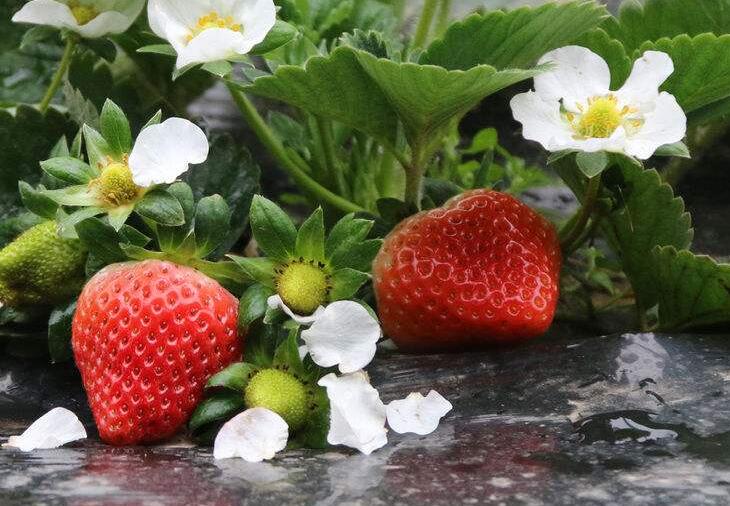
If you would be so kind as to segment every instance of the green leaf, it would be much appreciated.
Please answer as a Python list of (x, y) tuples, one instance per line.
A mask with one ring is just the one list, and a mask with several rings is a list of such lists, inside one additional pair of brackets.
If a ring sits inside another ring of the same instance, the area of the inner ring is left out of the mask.
[(664, 0), (647, 0), (643, 3), (636, 0), (627, 0), (622, 3), (617, 19), (609, 18), (602, 27), (613, 37), (621, 41), (629, 52), (638, 48), (646, 41), (655, 41), (665, 37), (675, 37), (679, 35), (686, 34), (692, 37), (704, 33), (713, 33), (719, 36), (730, 32), (730, 1), (726, 0)]
[(126, 260), (127, 258), (120, 246), (120, 238), (116, 230), (111, 226), (106, 224), (98, 218), (90, 218), (81, 222), (76, 225), (76, 230), (80, 240), (93, 256), (95, 261), (102, 265), (106, 265)]
[(289, 43), (295, 36), (298, 32), (295, 27), (284, 21), (277, 19), (276, 23), (266, 36), (264, 40), (253, 48), (249, 54), (256, 55), (263, 55)]
[(342, 46), (328, 56), (310, 58), (304, 67), (285, 65), (279, 66), (273, 75), (256, 79), (252, 84), (241, 87), (246, 91), (257, 95), (284, 102), (309, 112), (317, 116), (338, 121), (369, 134), (390, 145), (394, 145), (398, 127), (397, 118), (386, 97), (361, 66), (358, 60), (356, 50)]
[(302, 225), (299, 230), (296, 241), (296, 255), (308, 260), (314, 260), (320, 262), (324, 262), (325, 258), (325, 228), (322, 208), (318, 208)]
[(40, 162), (41, 168), (50, 175), (60, 180), (73, 185), (80, 185), (88, 183), (97, 176), (96, 171), (90, 166), (81, 160), (67, 156), (62, 157), (56, 157)]
[(694, 328), (710, 327), (730, 323), (730, 265), (716, 263), (711, 257), (694, 255), (689, 251), (679, 251), (673, 247), (655, 248), (652, 256), (659, 306), (659, 321), (661, 329), (667, 331), (682, 331)]
[(216, 393), (199, 404), (191, 417), (188, 425), (193, 432), (197, 432), (202, 429), (207, 425), (217, 423), (223, 423), (245, 409), (244, 399), (240, 392), (230, 391), (222, 391)]
[(332, 289), (330, 293), (330, 298), (332, 301), (345, 300), (350, 300), (356, 295), (359, 290), (371, 277), (364, 272), (349, 268), (337, 269), (332, 275), (331, 278)]
[(372, 239), (366, 241), (348, 245), (336, 249), (330, 259), (330, 264), (334, 269), (350, 268), (364, 272), (370, 272), (372, 268), (372, 262), (382, 246), (382, 240), (378, 239)]
[(169, 226), (179, 226), (185, 224), (185, 217), (183, 209), (179, 201), (172, 195), (165, 190), (157, 189), (149, 192), (137, 203), (134, 209), (136, 213), (157, 223)]
[(106, 160), (108, 156), (112, 154), (112, 149), (104, 138), (99, 132), (87, 125), (83, 125), (82, 129), (89, 162), (92, 167), (102, 167), (106, 166)]
[(268, 258), (254, 258), (242, 257), (234, 255), (228, 255), (239, 267), (247, 277), (269, 288), (274, 289), (274, 284), (275, 270), (277, 263)]
[(654, 154), (654, 156), (679, 157), (682, 158), (692, 158), (688, 148), (682, 141), (671, 144), (668, 144), (660, 147)]
[(498, 145), (498, 131), (494, 128), (486, 128), (479, 131), (473, 138), (469, 148), (463, 151), (466, 154), (474, 155), (482, 153), (486, 151), (494, 150)]
[(356, 218), (354, 214), (349, 214), (338, 221), (334, 226), (327, 237), (325, 249), (326, 257), (329, 258), (336, 254), (341, 254), (340, 250), (348, 250), (354, 245), (363, 241), (368, 235), (373, 228), (374, 222), (371, 220)]
[(229, 231), (230, 227), (230, 210), (225, 200), (219, 194), (202, 198), (198, 203), (195, 218), (196, 255), (202, 258), (213, 252), (217, 248)]
[(268, 309), (267, 299), (276, 293), (273, 289), (264, 285), (258, 283), (251, 286), (246, 290), (241, 298), (239, 309), (239, 323), (241, 327), (247, 328), (255, 321), (263, 317)]
[(296, 228), (287, 214), (271, 201), (257, 194), (253, 199), (250, 215), (252, 232), (261, 250), (271, 259), (279, 261), (286, 261), (295, 254), (297, 233)]
[(692, 38), (686, 35), (681, 35), (673, 39), (662, 39), (654, 43), (646, 43), (641, 46), (641, 52), (652, 50), (666, 52), (673, 59), (675, 71), (660, 89), (672, 93), (687, 114), (730, 97), (730, 35), (718, 37), (712, 34), (703, 34)]
[(177, 53), (173, 46), (166, 44), (154, 44), (145, 46), (138, 48), (137, 50), (138, 53), (149, 54), (158, 54), (172, 57), (176, 57)]
[(243, 393), (251, 377), (257, 370), (257, 368), (247, 363), (234, 363), (210, 378), (206, 384), (206, 388), (224, 388), (238, 392)]
[(73, 355), (71, 347), (72, 323), (73, 318), (76, 307), (76, 301), (72, 301), (68, 306), (54, 309), (51, 313), (48, 323), (48, 344), (50, 357), (53, 363), (57, 363), (67, 361), (71, 359)]
[(126, 116), (120, 107), (110, 100), (106, 100), (102, 109), (100, 119), (101, 133), (107, 142), (112, 153), (118, 157), (130, 153), (132, 146), (132, 139), (130, 126)]
[(59, 205), (53, 200), (47, 196), (41, 191), (37, 191), (27, 183), (21, 181), (19, 184), (19, 190), (20, 196), (25, 207), (34, 214), (47, 219), (54, 219)]
[(498, 69), (513, 68), (526, 68), (533, 65), (546, 53), (554, 49), (569, 45), (575, 41), (584, 33), (598, 25), (608, 14), (604, 7), (593, 1), (580, 0), (560, 4), (552, 2), (537, 8), (526, 7), (507, 12), (493, 11), (485, 15), (476, 14), (452, 25), (440, 40), (435, 41), (420, 58), (420, 63), (440, 66), (450, 70), (467, 70), (479, 65), (492, 65)]
[(602, 151), (593, 153), (579, 151), (576, 155), (576, 164), (583, 174), (590, 179), (602, 173), (607, 167), (609, 163), (609, 157), (607, 153)]

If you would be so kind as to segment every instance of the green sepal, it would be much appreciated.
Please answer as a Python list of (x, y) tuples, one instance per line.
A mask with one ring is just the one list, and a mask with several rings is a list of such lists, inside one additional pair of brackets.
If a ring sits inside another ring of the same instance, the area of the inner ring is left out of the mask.
[(218, 426), (213, 430), (217, 433), (217, 428), (234, 416), (245, 409), (245, 404), (243, 395), (239, 392), (230, 390), (221, 390), (208, 398), (201, 402), (193, 413), (188, 424), (189, 428), (194, 434), (198, 434), (209, 425), (213, 425)]
[(380, 239), (373, 239), (353, 244), (344, 244), (334, 252), (330, 259), (330, 265), (336, 269), (351, 268), (359, 271), (370, 272), (372, 268), (372, 263), (382, 246), (383, 241)]
[(84, 124), (82, 128), (89, 164), (95, 168), (100, 168), (106, 166), (107, 157), (112, 154), (112, 150), (108, 143), (99, 132), (88, 125)]
[(225, 78), (226, 76), (230, 75), (233, 70), (233, 66), (229, 62), (224, 60), (219, 60), (221, 61), (209, 62), (202, 65), (201, 69), (206, 71), (212, 74), (217, 77), (221, 78)]
[(155, 189), (145, 194), (143, 198), (136, 204), (134, 209), (136, 213), (142, 216), (162, 225), (173, 226), (179, 226), (185, 224), (185, 217), (183, 208), (177, 198), (165, 190), (159, 189)]
[(158, 54), (172, 57), (176, 57), (177, 53), (173, 46), (166, 44), (153, 44), (138, 48), (137, 51), (138, 53), (149, 54)]
[(61, 156), (40, 162), (41, 168), (48, 174), (66, 183), (74, 185), (80, 185), (87, 184), (95, 178), (98, 174), (92, 167), (79, 159), (68, 156)]
[(23, 180), (18, 183), (21, 200), (26, 208), (33, 213), (44, 218), (50, 219), (54, 219), (59, 206), (54, 200), (47, 196), (43, 190), (37, 190)]
[(374, 224), (371, 220), (356, 218), (354, 214), (348, 214), (336, 223), (330, 232), (326, 241), (325, 252), (327, 258), (332, 258), (333, 256), (341, 254), (337, 250), (348, 250), (354, 245), (363, 241), (369, 234)]
[(71, 347), (72, 323), (77, 301), (74, 301), (64, 307), (57, 307), (51, 313), (48, 323), (48, 346), (51, 359), (53, 363), (57, 363), (67, 361), (71, 359), (73, 355)]
[(189, 224), (193, 221), (195, 210), (195, 201), (193, 192), (189, 185), (183, 182), (176, 182), (169, 186), (166, 191), (177, 199), (182, 208), (185, 222), (184, 226), (170, 226), (158, 225), (156, 228), (158, 242), (162, 251), (171, 253), (179, 249), (190, 235), (190, 228)]
[(86, 207), (77, 210), (69, 214), (65, 212), (62, 208), (58, 208), (56, 214), (55, 218), (58, 224), (59, 236), (68, 239), (72, 239), (79, 238), (75, 228), (77, 224), (85, 220), (99, 215), (105, 212), (103, 209), (96, 207)]
[(286, 338), (279, 344), (274, 353), (272, 364), (275, 367), (285, 367), (288, 372), (296, 376), (303, 382), (310, 382), (317, 379), (317, 367), (308, 367), (302, 360), (299, 353), (299, 346), (298, 342), (299, 328), (297, 327), (290, 330)]
[(230, 209), (226, 201), (219, 195), (213, 195), (201, 199), (197, 205), (195, 217), (195, 226), (194, 230), (196, 241), (196, 255), (202, 258), (213, 252), (222, 242), (230, 230), (230, 220), (231, 214)]
[(287, 261), (291, 256), (295, 254), (296, 248), (297, 231), (293, 223), (286, 213), (271, 201), (257, 194), (253, 199), (251, 207), (250, 218), (252, 233), (262, 251), (271, 259), (283, 262)]
[(257, 367), (251, 364), (242, 362), (233, 364), (211, 377), (206, 384), (206, 388), (223, 388), (238, 392), (243, 393), (253, 374), (258, 371)]
[(162, 111), (158, 110), (148, 121), (144, 126), (142, 129), (143, 130), (148, 127), (160, 124), (162, 117)]
[(296, 240), (295, 255), (308, 260), (314, 260), (320, 262), (325, 262), (325, 230), (323, 212), (319, 207), (301, 226), (298, 232)]
[(295, 27), (281, 20), (277, 19), (275, 25), (268, 33), (263, 41), (255, 46), (250, 52), (249, 54), (256, 55), (262, 55), (278, 49), (278, 48), (287, 44), (297, 35), (298, 31)]
[(134, 210), (134, 204), (128, 204), (119, 206), (106, 210), (109, 223), (114, 229), (118, 231), (125, 225), (131, 214)]
[(610, 159), (608, 153), (601, 151), (592, 153), (579, 151), (576, 155), (575, 160), (577, 166), (584, 175), (589, 178), (595, 177), (602, 173), (610, 164)]
[(234, 255), (228, 255), (228, 258), (234, 261), (247, 277), (271, 289), (275, 289), (275, 270), (277, 263), (268, 258), (256, 258), (242, 257)]
[(76, 207), (99, 206), (103, 204), (96, 194), (86, 185), (79, 185), (77, 186), (71, 186), (56, 190), (41, 190), (44, 195), (50, 198), (58, 204), (66, 206)]
[(132, 148), (132, 139), (131, 130), (128, 119), (120, 107), (116, 105), (113, 101), (107, 99), (102, 109), (100, 117), (101, 134), (107, 142), (112, 154), (114, 155), (116, 159), (120, 159), (124, 154), (128, 154)]
[(239, 308), (239, 326), (246, 328), (250, 326), (250, 324), (264, 316), (268, 308), (267, 302), (268, 298), (275, 294), (275, 290), (258, 283), (248, 287), (241, 298)]
[(658, 148), (654, 155), (654, 156), (671, 157), (687, 158), (687, 159), (691, 158), (690, 152), (687, 146), (684, 142), (680, 141), (675, 143), (671, 144), (664, 145)]
[(330, 422), (330, 408), (329, 399), (325, 389), (317, 385), (313, 385), (312, 390), (313, 394), (312, 399), (315, 409), (309, 413), (305, 425), (291, 437), (288, 443), (288, 448), (295, 448), (324, 449), (328, 447), (327, 437), (329, 432)]
[(348, 300), (355, 296), (362, 286), (370, 279), (370, 275), (364, 272), (349, 268), (343, 268), (335, 271), (331, 276), (331, 280), (332, 288), (329, 295), (331, 301)]
[(115, 229), (98, 218), (89, 218), (82, 221), (75, 226), (78, 237), (90, 253), (89, 264), (87, 267), (87, 273), (99, 267), (127, 260), (127, 258), (120, 246), (120, 237)]
[(190, 258), (181, 262), (200, 271), (207, 276), (217, 281), (228, 290), (234, 293), (240, 293), (249, 280), (240, 274), (241, 272), (237, 265), (233, 262), (220, 261), (214, 262), (201, 259)]

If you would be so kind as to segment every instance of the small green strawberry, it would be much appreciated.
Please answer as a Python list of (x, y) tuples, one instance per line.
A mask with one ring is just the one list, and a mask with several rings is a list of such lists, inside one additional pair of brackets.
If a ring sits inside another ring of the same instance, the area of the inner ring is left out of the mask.
[(248, 408), (261, 407), (266, 408), (280, 415), (287, 423), (293, 432), (305, 424), (309, 410), (309, 399), (306, 387), (302, 382), (291, 374), (278, 369), (263, 369), (254, 375), (245, 389), (245, 403)]
[(65, 239), (58, 236), (56, 221), (46, 221), (31, 228), (22, 234), (14, 241), (0, 251), (0, 302), (11, 307), (17, 307), (33, 305), (53, 305), (65, 302), (81, 291), (84, 280), (84, 270), (87, 254), (80, 241)]

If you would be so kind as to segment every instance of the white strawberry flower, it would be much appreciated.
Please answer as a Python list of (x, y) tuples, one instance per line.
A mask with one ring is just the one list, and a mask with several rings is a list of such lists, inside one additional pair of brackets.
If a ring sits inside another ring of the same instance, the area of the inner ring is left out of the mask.
[(258, 462), (271, 459), (286, 447), (289, 434), (288, 426), (281, 416), (265, 408), (258, 407), (246, 410), (225, 423), (218, 433), (214, 443), (214, 459), (241, 458), (249, 462)]
[(12, 18), (13, 22), (49, 26), (74, 32), (84, 38), (99, 38), (107, 35), (123, 33), (129, 28), (139, 15), (144, 6), (145, 0), (31, 0), (22, 7)]
[(188, 170), (190, 164), (199, 164), (206, 161), (209, 151), (209, 145), (205, 133), (196, 125), (188, 120), (180, 118), (170, 118), (162, 123), (146, 127), (138, 136), (129, 158), (128, 163), (135, 185), (145, 188), (158, 184), (166, 184), (174, 182), (177, 178)]
[(210, 0), (195, 2), (182, 2), (178, 0), (150, 0), (148, 4), (148, 16), (151, 28), (160, 37), (167, 40), (177, 52), (177, 69), (194, 64), (225, 60), (249, 53), (253, 47), (262, 42), (276, 22), (276, 8), (273, 0)]
[(327, 368), (337, 366), (342, 374), (353, 373), (367, 366), (375, 356), (377, 343), (382, 336), (382, 332), (379, 322), (362, 305), (354, 301), (336, 301), (325, 307), (321, 306), (310, 316), (297, 315), (285, 304), (278, 294), (268, 298), (268, 307), (281, 309), (298, 324), (309, 327), (300, 333), (304, 344), (300, 348), (300, 353), (303, 357), (309, 354), (317, 365)]
[(83, 425), (74, 413), (65, 408), (57, 407), (48, 412), (34, 422), (20, 436), (11, 436), (7, 443), (3, 444), (4, 447), (13, 447), (25, 452), (29, 452), (36, 449), (55, 449), (71, 442), (86, 438), (87, 434)]
[(584, 47), (568, 46), (547, 53), (540, 59), (539, 64), (553, 63), (553, 68), (534, 78), (535, 90), (515, 96), (510, 103), (514, 116), (523, 126), (523, 134), (526, 139), (539, 142), (547, 151), (577, 150), (587, 152), (605, 151), (622, 153), (642, 160), (650, 158), (659, 147), (681, 141), (686, 133), (687, 118), (674, 96), (666, 92), (660, 92), (659, 88), (675, 70), (670, 56), (663, 52), (647, 51), (636, 61), (629, 77), (618, 91), (610, 91), (611, 74), (608, 65), (601, 57)]

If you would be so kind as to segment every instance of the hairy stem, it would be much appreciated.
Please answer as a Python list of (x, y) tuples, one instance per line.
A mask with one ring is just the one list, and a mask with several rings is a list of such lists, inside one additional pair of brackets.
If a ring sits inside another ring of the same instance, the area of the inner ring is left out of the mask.
[(601, 176), (599, 175), (589, 180), (583, 203), (576, 215), (566, 227), (571, 227), (566, 230), (561, 230), (561, 245), (566, 256), (570, 253), (570, 248), (582, 237), (596, 206), (601, 186)]
[(302, 189), (309, 192), (319, 199), (345, 212), (361, 212), (365, 209), (332, 192), (317, 182), (303, 170), (289, 156), (283, 144), (269, 128), (254, 106), (242, 91), (229, 84), (228, 88), (235, 102), (251, 129), (274, 158)]
[(424, 3), (419, 22), (414, 37), (412, 47), (424, 47), (429, 35), (433, 21), (438, 5), (438, 0), (424, 0)]
[(72, 60), (73, 54), (78, 41), (77, 37), (74, 35), (68, 35), (64, 52), (58, 68), (39, 106), (40, 111), (44, 113), (47, 111), (60, 86)]
[(440, 37), (445, 32), (449, 25), (450, 18), (452, 6), (452, 0), (441, 0), (440, 4), (440, 8), (435, 33), (436, 37)]
[(349, 191), (341, 167), (338, 162), (336, 154), (335, 143), (331, 124), (326, 120), (320, 117), (316, 117), (317, 126), (322, 142), (325, 159), (329, 174), (333, 177), (338, 193), (345, 197), (349, 196)]

